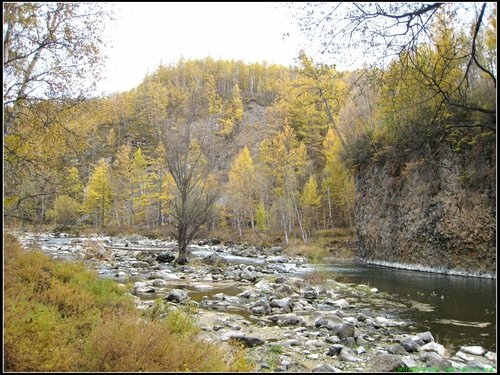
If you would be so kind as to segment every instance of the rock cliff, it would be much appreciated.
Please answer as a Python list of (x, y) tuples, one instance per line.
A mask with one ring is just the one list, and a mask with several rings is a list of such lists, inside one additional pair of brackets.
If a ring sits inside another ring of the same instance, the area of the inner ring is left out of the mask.
[(457, 153), (444, 148), (433, 154), (420, 152), (406, 155), (403, 160), (394, 159), (371, 164), (358, 171), (356, 178), (356, 194), (355, 217), (357, 236), (357, 255), (370, 262), (407, 264), (415, 268), (431, 268), (442, 272), (461, 273), (471, 275), (496, 276), (496, 171), (495, 148), (491, 146)]

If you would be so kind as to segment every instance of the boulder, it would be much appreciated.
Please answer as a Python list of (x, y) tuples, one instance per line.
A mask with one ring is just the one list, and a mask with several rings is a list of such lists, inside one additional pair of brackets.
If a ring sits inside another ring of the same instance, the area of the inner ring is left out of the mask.
[(187, 299), (188, 297), (188, 293), (186, 290), (176, 289), (172, 289), (169, 293), (165, 298), (166, 300), (176, 302), (181, 302)]
[(156, 256), (156, 260), (159, 262), (167, 263), (171, 262), (175, 259), (175, 255), (169, 252), (163, 252), (165, 253), (161, 253)]
[(376, 373), (383, 372), (393, 372), (398, 371), (398, 369), (406, 368), (406, 366), (400, 357), (396, 355), (390, 354), (379, 354), (372, 359), (370, 363), (370, 370)]

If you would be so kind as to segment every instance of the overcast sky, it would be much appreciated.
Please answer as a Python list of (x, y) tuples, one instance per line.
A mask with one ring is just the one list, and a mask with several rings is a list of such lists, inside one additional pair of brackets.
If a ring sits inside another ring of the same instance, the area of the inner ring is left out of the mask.
[[(141, 2), (139, 3), (114, 3), (116, 20), (108, 26), (110, 48), (107, 51), (108, 58), (106, 79), (101, 82), (101, 89), (108, 93), (129, 90), (138, 85), (147, 73), (152, 73), (161, 62), (167, 64), (176, 63), (181, 56), (187, 59), (204, 58), (209, 56), (215, 59), (242, 60), (247, 63), (258, 62), (278, 63), (287, 66), (293, 64), (300, 48), (299, 34), (296, 24), (289, 15), (288, 10), (279, 2), (255, 2), (214, 3), (183, 2), (153, 3)], [(283, 33), (290, 33), (290, 38), (283, 39)]]

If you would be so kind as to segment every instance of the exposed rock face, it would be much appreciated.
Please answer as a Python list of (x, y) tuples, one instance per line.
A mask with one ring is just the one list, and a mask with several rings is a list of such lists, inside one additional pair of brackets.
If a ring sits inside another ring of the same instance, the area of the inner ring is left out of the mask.
[(358, 172), (356, 178), (356, 195), (355, 216), (358, 246), (357, 255), (369, 261), (383, 261), (435, 268), (444, 271), (490, 276), (496, 275), (496, 191), (495, 150), (488, 148), (474, 152), (455, 153), (450, 150), (442, 150), (434, 155), (410, 155), (404, 160), (391, 160), (381, 163), (369, 165)]

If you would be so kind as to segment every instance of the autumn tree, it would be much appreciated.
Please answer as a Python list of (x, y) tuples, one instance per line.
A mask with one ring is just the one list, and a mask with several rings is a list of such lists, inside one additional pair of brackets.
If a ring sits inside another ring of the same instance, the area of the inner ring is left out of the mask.
[(94, 218), (94, 223), (96, 227), (104, 227), (109, 216), (109, 212), (112, 202), (110, 174), (110, 169), (108, 164), (104, 159), (100, 159), (89, 179), (89, 182), (86, 189), (84, 204), (84, 210), (89, 213), (93, 214)]
[[(81, 112), (90, 110), (85, 100), (91, 94), (93, 85), (98, 79), (103, 60), (101, 49), (103, 45), (102, 33), (104, 25), (110, 14), (108, 7), (95, 3), (10, 2), (3, 4), (3, 69), (4, 151), (5, 180), (10, 181), (5, 190), (9, 208), (5, 215), (31, 221), (43, 222), (46, 209), (60, 193), (61, 181), (64, 177), (63, 165), (67, 165), (71, 153), (78, 153), (84, 145), (81, 141), (86, 138), (86, 115)], [(70, 117), (80, 115), (82, 121)], [(15, 187), (24, 186), (21, 190)]]
[(295, 222), (297, 223), (304, 237), (299, 199), (301, 180), (306, 171), (307, 159), (306, 149), (304, 143), (299, 141), (293, 129), (286, 124), (282, 128), (273, 138), (264, 140), (259, 147), (259, 170), (266, 182), (265, 187), (268, 191), (263, 193), (273, 205), (273, 209), (274, 215), (285, 237), (287, 243)]
[(325, 203), (324, 205), (327, 209), (327, 216), (329, 225), (333, 230), (334, 224), (341, 225), (348, 225), (352, 227), (352, 221), (354, 202), (354, 179), (353, 174), (342, 160), (342, 149), (339, 141), (330, 127), (325, 137), (323, 144), (323, 153), (325, 160), (325, 165), (322, 172), (323, 180), (322, 187)]
[(140, 147), (135, 152), (132, 160), (131, 189), (133, 204), (133, 224), (138, 225), (147, 223), (147, 211), (149, 203), (149, 187), (150, 183), (147, 168), (147, 162)]
[(130, 158), (132, 149), (128, 143), (120, 146), (112, 167), (112, 194), (114, 198), (113, 201), (113, 215), (115, 223), (119, 226), (128, 225), (132, 225), (133, 208), (132, 195), (132, 162)]
[(142, 135), (144, 136), (149, 130), (151, 138), (158, 140), (163, 139), (163, 133), (166, 129), (168, 105), (169, 107), (168, 87), (157, 80), (153, 77), (146, 77), (137, 89), (136, 99), (135, 101), (136, 105), (135, 112), (136, 121), (140, 122)]
[(318, 193), (318, 188), (317, 183), (315, 177), (311, 175), (308, 181), (305, 185), (303, 191), (301, 195), (301, 202), (303, 211), (304, 233), (305, 231), (304, 240), (306, 242), (311, 238), (315, 231), (315, 224), (317, 227), (318, 223), (317, 211), (321, 204), (321, 199)]
[(175, 184), (175, 191), (173, 201), (173, 207), (170, 214), (173, 219), (171, 224), (175, 229), (172, 234), (178, 243), (178, 255), (174, 263), (182, 265), (188, 262), (187, 255), (187, 246), (205, 223), (209, 222), (214, 215), (214, 207), (219, 196), (217, 180), (213, 175), (212, 165), (207, 160), (203, 153), (205, 146), (202, 137), (195, 137), (192, 127), (192, 123), (187, 123), (177, 132), (169, 135), (169, 140), (167, 144), (167, 166)]
[[(493, 103), (496, 97), (496, 59), (492, 59), (492, 44), (487, 42), (496, 26), (496, 4), (487, 3), (319, 3), (298, 5), (299, 10), (295, 13), (301, 28), (312, 39), (319, 41), (318, 50), (331, 58), (334, 63), (343, 59), (354, 61), (347, 51), (354, 51), (363, 57), (370, 57), (370, 64), (384, 70), (389, 63), (398, 65), (398, 73), (392, 75), (392, 82), (385, 82), (393, 87), (396, 79), (403, 88), (409, 78), (420, 87), (412, 91), (418, 98), (407, 97), (410, 101), (401, 105), (413, 110), (421, 103), (435, 102), (429, 117), (441, 119), (451, 112), (455, 118), (451, 131), (460, 130), (462, 134), (470, 133), (472, 129), (478, 129), (483, 136), (489, 131), (495, 131), (496, 109)], [(439, 132), (449, 133), (450, 121), (439, 123)], [(479, 96), (487, 100), (478, 100)], [(427, 134), (429, 140), (433, 134)], [(382, 80), (378, 85), (384, 85)]]
[(233, 130), (235, 126), (239, 124), (243, 118), (244, 110), (239, 87), (237, 83), (235, 83), (232, 93), (231, 100), (225, 104), (223, 111), (223, 116), (218, 120), (222, 127), (220, 134), (221, 134), (227, 137), (233, 134)]
[(151, 198), (150, 208), (153, 219), (153, 223), (160, 226), (163, 224), (174, 197), (173, 194), (175, 188), (175, 184), (171, 174), (168, 172), (166, 157), (166, 151), (164, 145), (160, 144), (155, 152), (156, 156), (152, 158), (151, 165), (151, 171), (149, 179), (150, 180)]
[[(27, 112), (25, 116), (18, 120), (18, 124), (23, 125), (4, 137), (4, 186), (5, 204), (4, 216), (19, 219), (26, 222), (43, 223), (47, 209), (52, 206), (56, 196), (63, 194), (68, 187), (68, 165), (72, 165), (82, 154), (88, 132), (88, 125), (93, 122), (93, 110), (92, 105), (86, 105), (62, 112), (58, 104), (54, 102), (44, 101), (33, 106), (33, 111)], [(81, 197), (73, 196), (80, 201)]]
[(102, 60), (103, 32), (104, 24), (109, 17), (109, 8), (101, 4), (72, 2), (65, 3), (35, 2), (12, 2), (3, 4), (3, 19), (4, 31), (3, 35), (4, 87), (4, 134), (8, 135), (15, 131), (15, 120), (29, 112), (33, 104), (46, 100), (57, 100), (63, 109), (74, 106), (75, 102), (88, 96), (99, 76)]
[(267, 225), (267, 214), (266, 209), (264, 203), (260, 200), (259, 204), (256, 209), (256, 226), (259, 231), (263, 231), (266, 229)]
[(229, 181), (227, 187), (227, 193), (233, 208), (233, 220), (240, 236), (242, 235), (242, 226), (247, 226), (248, 222), (254, 230), (255, 222), (255, 215), (254, 211), (255, 199), (255, 173), (252, 159), (248, 148), (244, 147), (232, 164), (228, 174)]
[(59, 195), (55, 200), (54, 205), (55, 219), (56, 225), (67, 227), (76, 224), (77, 221), (80, 215), (80, 203), (75, 199), (67, 195)]

